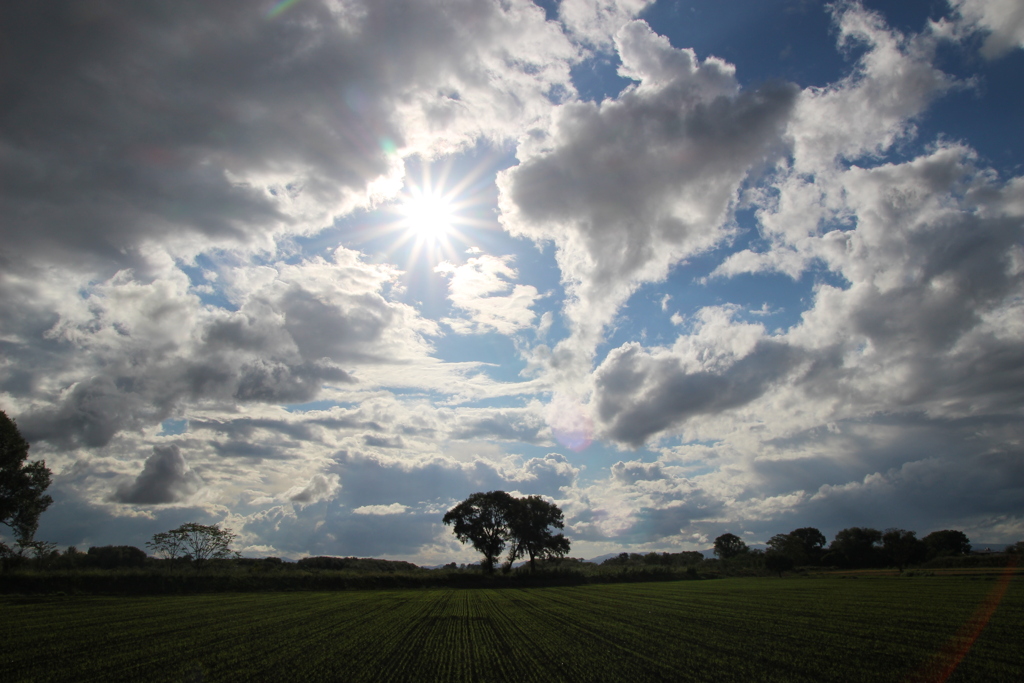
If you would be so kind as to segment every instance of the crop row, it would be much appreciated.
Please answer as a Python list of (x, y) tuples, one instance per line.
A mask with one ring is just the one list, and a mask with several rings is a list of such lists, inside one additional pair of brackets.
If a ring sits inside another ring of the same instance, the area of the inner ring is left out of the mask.
[[(958, 641), (980, 631), (972, 620), (998, 582), (947, 577), (904, 579), (760, 579), (528, 589), (245, 594), (126, 598), (102, 597), (0, 598), (0, 679), (15, 681), (163, 680), (540, 681), (678, 681), (682, 680), (879, 681), (926, 678), (949, 663), (949, 653), (966, 651)], [(1000, 603), (950, 680), (1024, 680), (1024, 656), (1018, 642), (1024, 619), (1024, 591), (1019, 578), (1010, 583)]]

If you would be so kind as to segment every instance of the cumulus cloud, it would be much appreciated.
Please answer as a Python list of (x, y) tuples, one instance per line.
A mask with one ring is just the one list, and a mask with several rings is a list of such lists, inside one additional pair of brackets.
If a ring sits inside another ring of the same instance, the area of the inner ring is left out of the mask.
[(246, 1), (226, 0), (214, 8), (201, 3), (158, 2), (146, 7), (61, 2), (30, 10), (11, 4), (0, 10), (7, 61), (21, 67), (4, 71), (3, 152), (0, 161), (0, 209), (6, 218), (0, 231), (7, 268), (17, 265), (14, 254), (42, 254), (76, 263), (93, 258), (133, 266), (145, 261), (153, 242), (187, 255), (209, 244), (268, 246), (274, 234), (318, 231), (339, 215), (394, 193), (400, 187), (404, 155), (449, 153), (482, 138), (507, 139), (550, 106), (550, 98), (571, 93), (568, 65), (576, 50), (533, 2), (454, 0), (440, 12), (434, 3), (409, 0), (296, 3), (274, 17)]
[[(104, 446), (117, 432), (160, 422), (193, 402), (238, 403), (303, 403), (314, 399), (328, 386), (343, 387), (356, 383), (360, 366), (402, 364), (428, 357), (432, 348), (426, 337), (437, 332), (436, 324), (420, 317), (411, 307), (386, 299), (382, 291), (396, 277), (392, 268), (364, 263), (356, 253), (338, 248), (330, 258), (315, 257), (300, 263), (226, 268), (222, 273), (225, 287), (238, 309), (205, 306), (181, 270), (169, 268), (160, 279), (149, 281), (125, 270), (105, 282), (83, 286), (82, 296), (63, 299), (43, 337), (52, 340), (59, 354), (50, 354), (32, 367), (36, 378), (0, 373), (0, 382), (30, 384), (35, 405), (23, 412), (24, 426), (33, 437), (64, 445)], [(20, 328), (16, 319), (7, 346), (12, 358), (36, 356), (38, 327)], [(415, 382), (417, 377), (407, 372), (406, 382)], [(37, 301), (23, 302), (29, 311)]]
[(855, 159), (863, 155), (877, 155), (891, 147), (896, 141), (914, 132), (914, 119), (937, 97), (954, 85), (954, 81), (933, 64), (936, 38), (928, 32), (906, 36), (888, 26), (879, 14), (866, 10), (858, 3), (840, 3), (835, 10), (839, 46), (861, 45), (867, 48), (853, 73), (834, 84), (821, 88), (808, 88), (801, 92), (786, 131), (793, 143), (793, 167), (797, 173), (822, 173), (839, 159)]
[[(647, 0), (565, 0), (546, 12), (529, 1), (304, 0), (273, 16), (246, 3), (229, 0), (214, 7), (160, 2), (111, 14), (102, 3), (17, 4), (0, 8), (0, 34), (18, 72), (0, 67), (0, 241), (0, 402), (55, 472), (54, 498), (39, 535), (74, 545), (136, 543), (185, 521), (226, 524), (239, 531), (242, 547), (261, 554), (383, 555), (430, 563), (473, 558), (439, 522), (443, 512), (472, 492), (499, 489), (554, 499), (565, 511), (575, 554), (701, 548), (725, 530), (755, 541), (794, 527), (817, 526), (828, 534), (850, 524), (974, 529), (1003, 538), (1024, 528), (1014, 494), (1020, 487), (1020, 406), (1024, 404), (1024, 178), (1000, 176), (965, 143), (916, 137), (930, 105), (945, 93), (995, 72), (983, 61), (955, 67), (964, 84), (936, 67), (938, 41), (987, 35), (982, 54), (992, 58), (1020, 45), (1016, 8), (991, 0), (958, 0), (958, 14), (903, 34), (855, 1), (830, 4), (840, 50), (852, 56), (848, 75), (818, 88), (776, 83), (747, 88), (731, 63), (668, 42), (637, 17)], [(376, 210), (400, 192), (407, 159), (425, 164), (470, 147), (439, 174), (437, 186), (473, 196), (458, 203), (468, 255), (431, 272), (444, 248), (407, 250)], [(511, 335), (525, 381), (495, 382), (478, 363), (439, 360), (482, 340), (463, 335)], [(599, 103), (576, 100), (569, 67), (616, 62), (631, 86)], [(500, 235), (495, 232), (486, 156), (500, 157), (514, 147), (519, 162), (498, 177)], [(607, 446), (637, 449), (629, 459), (608, 458)]]
[(680, 337), (672, 349), (645, 349), (633, 341), (610, 352), (594, 374), (596, 413), (613, 439), (635, 446), (641, 445), (649, 437), (702, 414), (718, 414), (749, 403), (763, 394), (776, 381), (782, 378), (800, 362), (798, 355), (784, 344), (766, 336), (761, 325), (728, 324), (721, 312), (704, 310), (705, 322), (694, 335)]
[(949, 5), (958, 11), (962, 21), (968, 29), (980, 30), (988, 34), (981, 48), (981, 54), (988, 59), (996, 59), (1005, 55), (1014, 49), (1024, 48), (1024, 7), (1014, 0), (949, 0)]
[(571, 297), (566, 309), (574, 328), (574, 338), (558, 350), (587, 363), (604, 327), (639, 283), (663, 279), (673, 264), (722, 242), (730, 233), (730, 212), (739, 186), (752, 168), (773, 159), (797, 93), (791, 85), (775, 84), (741, 92), (731, 65), (712, 56), (700, 61), (692, 50), (675, 48), (641, 21), (632, 21), (616, 33), (616, 45), (622, 60), (620, 74), (640, 82), (603, 103), (575, 102), (559, 106), (546, 130), (522, 143), (517, 152), (521, 163), (499, 175), (501, 220), (510, 234), (555, 244), (563, 281)]
[(638, 15), (646, 7), (654, 0), (562, 0), (558, 7), (558, 16), (571, 36), (585, 45), (602, 50), (612, 49), (615, 34), (624, 24)]
[(142, 471), (133, 482), (119, 486), (113, 498), (118, 502), (137, 505), (167, 504), (183, 501), (199, 490), (203, 483), (199, 475), (190, 468), (178, 446), (173, 444), (165, 446), (154, 446), (152, 455), (147, 458)]
[(536, 288), (530, 285), (514, 284), (510, 282), (518, 276), (517, 271), (511, 267), (512, 257), (497, 257), (482, 255), (469, 260), (459, 267), (445, 261), (434, 270), (449, 277), (449, 298), (455, 307), (469, 314), (470, 321), (449, 318), (443, 321), (458, 333), (484, 333), (492, 331), (508, 335), (531, 326), (536, 316), (531, 307), (540, 296)]
[(340, 478), (337, 474), (316, 474), (304, 485), (294, 487), (283, 494), (284, 498), (290, 502), (304, 506), (333, 498), (342, 488)]

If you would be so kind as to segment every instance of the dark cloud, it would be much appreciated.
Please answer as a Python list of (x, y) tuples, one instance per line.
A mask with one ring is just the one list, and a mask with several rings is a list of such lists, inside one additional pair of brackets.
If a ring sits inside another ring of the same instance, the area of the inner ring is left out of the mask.
[[(224, 0), (213, 7), (205, 3), (156, 0), (142, 6), (89, 0), (35, 3), (16, 0), (0, 8), (4, 68), (0, 72), (0, 124), (5, 152), (0, 163), (0, 228), (5, 256), (46, 251), (50, 258), (101, 258), (140, 266), (149, 240), (246, 243), (283, 230), (306, 232), (329, 225), (333, 216), (365, 202), (368, 182), (400, 173), (395, 150), (433, 142), (426, 133), (444, 130), (442, 146), (456, 147), (481, 134), (504, 135), (500, 129), (540, 104), (555, 85), (567, 86), (569, 43), (543, 21), (543, 12), (527, 3), (511, 6), (458, 0), (443, 13), (427, 3), (404, 0), (336, 3), (308, 0), (274, 17), (246, 0)], [(491, 114), (492, 125), (485, 125), (465, 108), (480, 116)], [(493, 79), (496, 69), (521, 78)]]
[(32, 410), (19, 417), (19, 425), (26, 438), (31, 441), (45, 440), (65, 448), (72, 448), (80, 446), (97, 447), (105, 445), (122, 429), (138, 427), (148, 422), (158, 422), (167, 417), (167, 413), (150, 404), (140, 402), (131, 395), (132, 377), (104, 377), (100, 376), (75, 385), (57, 405)]
[(541, 443), (549, 440), (545, 433), (548, 427), (540, 415), (535, 410), (516, 408), (507, 409), (485, 409), (460, 412), (456, 424), (449, 435), (451, 439), (469, 440), (476, 439), (496, 439), (529, 443)]
[(201, 488), (202, 480), (188, 465), (178, 446), (173, 444), (165, 446), (154, 446), (152, 455), (147, 458), (143, 470), (133, 482), (119, 487), (113, 497), (117, 502), (140, 505), (147, 505), (175, 503), (186, 499)]
[(241, 367), (235, 398), (241, 401), (256, 401), (270, 403), (300, 403), (309, 401), (316, 397), (323, 383), (328, 381), (342, 384), (355, 382), (350, 375), (341, 369), (325, 364), (308, 362), (298, 366), (290, 367), (282, 363), (274, 363), (259, 358)]
[(677, 357), (670, 355), (654, 356), (635, 343), (630, 343), (612, 351), (595, 372), (595, 400), (598, 416), (607, 426), (608, 434), (616, 440), (639, 447), (651, 436), (701, 414), (716, 414), (747, 404), (762, 395), (772, 383), (790, 371), (799, 360), (789, 347), (774, 341), (762, 339), (750, 353), (723, 369), (700, 370), (690, 369)]

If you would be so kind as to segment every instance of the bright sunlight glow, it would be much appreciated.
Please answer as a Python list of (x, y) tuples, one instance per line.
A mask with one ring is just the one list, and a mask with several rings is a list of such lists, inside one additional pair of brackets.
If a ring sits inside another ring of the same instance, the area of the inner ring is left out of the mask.
[(402, 204), (401, 211), (405, 218), (405, 222), (409, 230), (421, 239), (435, 240), (444, 237), (451, 229), (454, 216), (453, 206), (443, 197), (427, 193), (415, 193)]

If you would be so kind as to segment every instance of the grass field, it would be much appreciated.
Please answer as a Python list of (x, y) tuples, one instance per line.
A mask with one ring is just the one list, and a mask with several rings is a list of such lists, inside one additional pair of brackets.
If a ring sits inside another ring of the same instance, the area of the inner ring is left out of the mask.
[(0, 597), (0, 680), (7, 681), (620, 681), (923, 681), (1024, 681), (1024, 576), (955, 577), (739, 579), (533, 589), (423, 590), (318, 593), (263, 593), (144, 597)]

